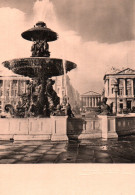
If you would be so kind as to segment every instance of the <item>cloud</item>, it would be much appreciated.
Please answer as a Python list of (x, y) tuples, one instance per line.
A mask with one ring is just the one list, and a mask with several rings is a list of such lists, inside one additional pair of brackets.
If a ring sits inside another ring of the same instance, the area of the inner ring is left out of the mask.
[(22, 40), (21, 35), (22, 31), (26, 28), (25, 27), (27, 28), (27, 23), (25, 19), (25, 14), (19, 10), (18, 9), (4, 8), (0, 8), (0, 23), (1, 27), (0, 42), (0, 61), (12, 58), (19, 57), (20, 57), (27, 54), (27, 46), (26, 42)]
[(25, 40), (21, 37), (21, 33), (26, 30), (32, 27), (38, 20), (42, 20), (46, 22), (48, 27), (55, 31), (59, 34), (59, 38), (57, 41), (49, 43), (51, 53), (51, 57), (62, 58), (73, 61), (77, 64), (77, 69), (73, 70), (69, 73), (73, 86), (82, 93), (88, 91), (93, 90), (99, 92), (101, 92), (103, 85), (103, 77), (107, 69), (112, 66), (122, 68), (120, 67), (127, 66), (134, 67), (135, 63), (134, 50), (135, 41), (125, 41), (117, 43), (103, 43), (96, 41), (90, 41), (84, 42), (83, 37), (78, 34), (73, 29), (67, 30), (62, 26), (56, 13), (56, 9), (55, 4), (48, 0), (43, 0), (41, 1), (37, 0), (33, 8), (33, 17), (30, 19), (22, 12), (20, 10), (8, 8), (1, 8), (0, 11), (1, 35), (0, 38), (0, 51), (1, 61), (21, 57), (29, 57), (30, 55), (31, 42)]
[(60, 0), (52, 0), (54, 3), (56, 8), (56, 12), (61, 22), (65, 24), (65, 25), (68, 29), (70, 28), (78, 32), (82, 36), (84, 40), (89, 41), (96, 41), (100, 42), (113, 43), (132, 40), (135, 38), (134, 33), (134, 13), (135, 1), (133, 0), (115, 0), (111, 1), (107, 0), (84, 0), (86, 1), (78, 0), (73, 0), (75, 1), (69, 0), (62, 1)]

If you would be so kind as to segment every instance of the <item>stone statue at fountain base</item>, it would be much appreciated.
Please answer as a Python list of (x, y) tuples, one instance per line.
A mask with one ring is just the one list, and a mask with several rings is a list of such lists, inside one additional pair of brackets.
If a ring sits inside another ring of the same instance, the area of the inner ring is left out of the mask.
[(9, 104), (5, 106), (5, 110), (6, 112), (10, 112), (11, 116), (20, 117), (24, 118), (25, 117), (49, 117), (50, 115), (54, 115), (54, 113), (57, 109), (57, 105), (61, 104), (60, 103), (60, 99), (57, 95), (57, 94), (53, 88), (53, 83), (54, 85), (55, 81), (51, 79), (47, 79), (45, 89), (43, 89), (43, 87), (41, 84), (40, 79), (38, 80), (34, 80), (31, 84), (30, 82), (28, 86), (28, 90), (27, 94), (23, 94), (21, 97), (21, 101), (19, 101), (15, 109), (12, 105)]
[(107, 98), (105, 97), (104, 97), (101, 104), (101, 111), (100, 115), (107, 115), (111, 114), (111, 110), (109, 106), (106, 102), (107, 102)]

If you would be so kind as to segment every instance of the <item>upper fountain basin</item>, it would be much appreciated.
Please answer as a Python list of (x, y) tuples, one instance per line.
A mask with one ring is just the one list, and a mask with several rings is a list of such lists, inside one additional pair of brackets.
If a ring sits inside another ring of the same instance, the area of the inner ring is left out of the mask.
[(41, 21), (39, 22), (37, 22), (36, 25), (32, 28), (26, 31), (21, 34), (24, 39), (31, 41), (46, 40), (48, 42), (57, 40), (58, 36), (57, 33), (48, 28), (47, 29), (46, 23), (45, 23)]
[(64, 69), (63, 67), (65, 66), (65, 71), (67, 72), (77, 67), (78, 66), (74, 63), (70, 61), (65, 61), (65, 65), (64, 66), (63, 64), (63, 60), (61, 59), (52, 58), (42, 57), (32, 57), (28, 58), (24, 58), (14, 59), (7, 61), (5, 61), (1, 64), (5, 65), (3, 66), (11, 70), (15, 73), (21, 75), (27, 76), (31, 78), (38, 77), (41, 72), (46, 76), (48, 77), (59, 76), (64, 74)]

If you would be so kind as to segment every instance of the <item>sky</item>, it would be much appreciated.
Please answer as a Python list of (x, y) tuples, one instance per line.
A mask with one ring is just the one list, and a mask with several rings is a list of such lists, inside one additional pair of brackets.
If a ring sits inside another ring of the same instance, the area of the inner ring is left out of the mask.
[(120, 69), (129, 67), (134, 69), (135, 65), (135, 58), (134, 54), (135, 48), (135, 22), (134, 20), (135, 0), (114, 0), (112, 1), (106, 0), (35, 0), (0, 0), (0, 21), (1, 25), (0, 48), (0, 61), (2, 61), (14, 58), (25, 57), (29, 57), (30, 55), (31, 42), (22, 39), (21, 34), (24, 31), (32, 27), (37, 21), (42, 20), (46, 22), (47, 26), (59, 34), (59, 38), (57, 41), (50, 43), (51, 57), (62, 58), (73, 61), (77, 64), (77, 68), (69, 73), (70, 78), (73, 85), (80, 93), (84, 93), (88, 91), (102, 92), (103, 86), (103, 77), (107, 70), (109, 70), (112, 66)]

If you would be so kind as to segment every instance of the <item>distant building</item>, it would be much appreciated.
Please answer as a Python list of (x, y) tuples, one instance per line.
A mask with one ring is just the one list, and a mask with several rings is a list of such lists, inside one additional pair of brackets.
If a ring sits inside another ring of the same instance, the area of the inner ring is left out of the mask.
[(72, 85), (70, 81), (70, 79), (68, 75), (64, 76), (64, 75), (60, 76), (54, 78), (55, 80), (54, 89), (59, 97), (60, 97), (60, 102), (62, 102), (64, 96), (67, 95), (68, 99), (69, 97), (69, 102), (72, 108), (73, 109), (79, 107), (80, 109), (80, 97), (79, 93)]
[[(114, 113), (115, 111), (117, 105), (117, 109), (119, 113), (121, 111), (124, 109), (127, 109), (131, 110), (135, 105), (135, 70), (133, 70), (129, 68), (121, 70), (121, 71), (117, 69), (113, 68), (112, 69), (109, 73), (105, 74), (104, 79), (104, 87), (105, 91), (104, 96), (108, 98), (108, 99), (107, 103), (111, 105), (113, 110)], [(116, 106), (116, 94), (117, 92), (117, 104)], [(117, 90), (116, 88), (117, 86)], [(114, 91), (118, 91), (116, 92)]]
[[(0, 73), (0, 113), (5, 111), (5, 106), (6, 104), (10, 104), (14, 106), (15, 107), (17, 105), (21, 98), (21, 96), (24, 92), (25, 94), (27, 89), (27, 84), (26, 84), (28, 80), (31, 80), (28, 77), (20, 76), (13, 73), (9, 73), (8, 71), (8, 74), (3, 71), (1, 72)], [(7, 75), (9, 76), (4, 76)]]
[(89, 110), (93, 108), (98, 108), (99, 104), (101, 101), (101, 94), (100, 94), (96, 92), (90, 91), (88, 92), (87, 92), (81, 95), (81, 105), (82, 109), (86, 111), (87, 110)]

